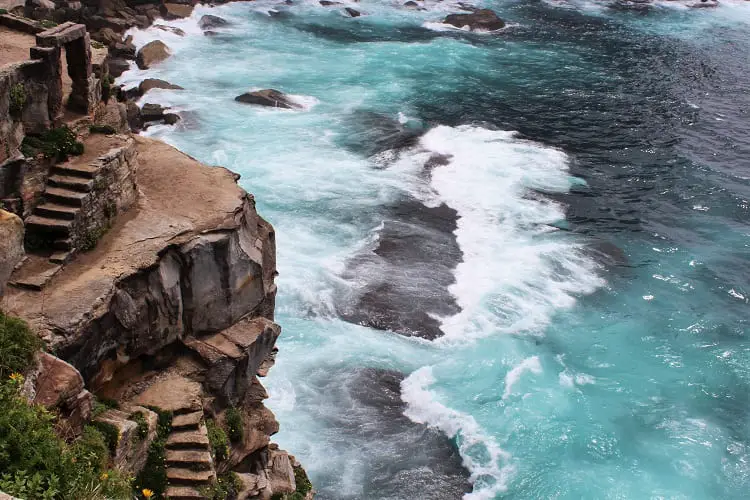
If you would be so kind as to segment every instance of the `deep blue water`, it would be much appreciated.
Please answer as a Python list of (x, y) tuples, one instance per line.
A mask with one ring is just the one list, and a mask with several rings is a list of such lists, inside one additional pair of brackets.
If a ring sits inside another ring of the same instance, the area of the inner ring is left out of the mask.
[[(225, 166), (242, 174), (241, 185), (255, 195), (260, 213), (276, 226), (279, 256), (277, 321), (284, 327), (277, 364), (264, 382), (272, 396), (268, 403), (283, 426), (276, 441), (299, 456), (322, 498), (373, 499), (458, 498), (471, 488), (467, 498), (609, 498), (742, 499), (750, 495), (750, 304), (750, 72), (750, 3), (726, 2), (716, 9), (687, 9), (678, 2), (663, 2), (647, 10), (612, 10), (603, 2), (488, 1), (510, 25), (499, 33), (479, 34), (444, 29), (438, 21), (458, 6), (447, 2), (426, 2), (426, 11), (407, 10), (395, 2), (365, 0), (350, 4), (366, 15), (352, 20), (337, 7), (261, 1), (198, 9), (191, 19), (173, 23), (189, 31), (185, 39), (157, 30), (135, 33), (138, 44), (160, 36), (175, 54), (151, 74), (185, 87), (185, 91), (154, 91), (143, 100), (170, 104), (184, 113), (181, 125), (147, 130), (205, 162)], [(233, 102), (233, 97), (252, 88), (278, 88), (306, 105), (303, 111), (260, 109)], [(202, 37), (195, 23), (208, 10), (233, 22), (216, 37)], [(136, 81), (141, 75), (133, 70), (123, 80)]]

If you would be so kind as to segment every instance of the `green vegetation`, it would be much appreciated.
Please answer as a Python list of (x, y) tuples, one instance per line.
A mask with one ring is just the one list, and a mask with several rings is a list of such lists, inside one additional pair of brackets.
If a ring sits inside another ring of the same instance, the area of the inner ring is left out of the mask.
[(225, 460), (229, 454), (229, 449), (227, 436), (223, 429), (212, 419), (207, 419), (206, 422), (208, 436), (215, 460), (218, 462)]
[(238, 476), (235, 473), (231, 472), (220, 476), (213, 485), (206, 487), (200, 489), (202, 495), (211, 500), (226, 500), (232, 498), (236, 498), (242, 487), (242, 483)]
[(139, 440), (145, 439), (148, 435), (149, 427), (145, 417), (142, 412), (136, 411), (131, 414), (128, 418), (133, 421), (137, 423), (137, 428), (136, 435)]
[(41, 27), (45, 29), (49, 29), (58, 26), (58, 23), (55, 22), (51, 20), (41, 20), (39, 23)]
[(13, 374), (25, 372), (31, 366), (35, 354), (42, 346), (41, 340), (30, 330), (25, 322), (17, 318), (7, 316), (0, 311), (0, 381), (5, 381)]
[(119, 408), (119, 404), (117, 401), (110, 399), (97, 397), (93, 403), (92, 414), (92, 418), (99, 416), (105, 412), (110, 409), (115, 409)]
[(15, 116), (20, 115), (27, 102), (27, 97), (24, 85), (21, 83), (17, 83), (10, 88), (10, 95), (9, 110), (10, 114)]
[(102, 125), (94, 124), (89, 127), (89, 131), (92, 133), (103, 134), (111, 135), (109, 134), (116, 134), (117, 132), (112, 126), (108, 125)]
[(40, 406), (30, 404), (20, 392), (24, 377), (16, 373), (0, 382), (0, 406), (3, 410), (0, 414), (0, 472), (0, 490), (20, 498), (47, 500), (64, 500), (85, 499), (90, 500), (125, 499), (129, 497), (130, 481), (115, 471), (106, 470), (109, 456), (104, 436), (94, 427), (87, 426), (80, 438), (68, 445), (54, 433), (55, 415)]
[(104, 44), (100, 42), (95, 40), (91, 40), (90, 44), (92, 48), (98, 49), (102, 49), (106, 47), (105, 46)]
[(45, 132), (38, 136), (26, 136), (23, 141), (21, 147), (21, 152), (29, 158), (41, 153), (47, 158), (51, 158), (59, 161), (63, 161), (70, 155), (81, 155), (84, 151), (84, 147), (82, 143), (78, 141), (75, 133), (66, 126), (62, 126)]
[(0, 15), (3, 15), (8, 13), (7, 9), (0, 8)]
[(244, 425), (241, 413), (236, 407), (229, 407), (226, 412), (225, 416), (228, 438), (234, 443), (241, 442), (243, 438), (243, 427)]
[(138, 498), (143, 498), (143, 490), (150, 490), (153, 494), (153, 498), (163, 498), (164, 493), (168, 485), (167, 480), (165, 463), (166, 455), (165, 447), (168, 436), (171, 431), (172, 413), (164, 411), (157, 407), (152, 407), (147, 407), (158, 414), (158, 419), (157, 436), (151, 444), (149, 448), (146, 464), (134, 482), (133, 494)]
[(101, 421), (93, 421), (91, 425), (95, 427), (102, 435), (107, 447), (112, 454), (114, 454), (119, 444), (120, 436), (118, 428), (114, 425), (110, 423)]
[(109, 227), (105, 226), (106, 227), (94, 228), (90, 229), (83, 234), (79, 243), (79, 249), (84, 252), (90, 251), (94, 249), (99, 241), (104, 235), (108, 231)]

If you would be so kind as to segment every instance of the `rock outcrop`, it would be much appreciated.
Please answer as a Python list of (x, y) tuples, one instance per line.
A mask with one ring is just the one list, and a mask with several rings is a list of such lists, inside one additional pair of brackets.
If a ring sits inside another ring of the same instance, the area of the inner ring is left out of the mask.
[(138, 89), (139, 93), (142, 95), (153, 89), (180, 90), (184, 90), (184, 88), (178, 85), (172, 84), (166, 81), (159, 79), (149, 78), (144, 80), (139, 84)]
[(493, 31), (505, 27), (505, 22), (493, 11), (489, 9), (480, 9), (468, 14), (450, 14), (444, 19), (443, 23), (452, 25), (458, 28), (468, 28), (472, 31)]
[(287, 109), (300, 109), (302, 106), (290, 100), (288, 96), (277, 90), (271, 89), (265, 89), (263, 90), (248, 92), (236, 97), (235, 100), (242, 103), (249, 104)]
[(199, 27), (203, 30), (208, 30), (229, 25), (229, 22), (222, 18), (218, 16), (210, 15), (203, 15), (200, 19), (198, 23)]
[(140, 69), (148, 69), (154, 65), (165, 60), (170, 56), (170, 52), (168, 46), (159, 40), (155, 40), (143, 46), (138, 52), (136, 56), (136, 63)]
[(20, 218), (13, 214), (0, 209), (0, 298), (2, 298), (5, 290), (5, 286), (14, 268), (24, 256), (24, 228), (23, 223)]

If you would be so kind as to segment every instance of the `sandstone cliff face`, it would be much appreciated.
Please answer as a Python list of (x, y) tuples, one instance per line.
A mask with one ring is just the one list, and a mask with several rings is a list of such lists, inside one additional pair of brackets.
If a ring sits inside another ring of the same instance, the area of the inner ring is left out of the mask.
[[(68, 265), (40, 292), (13, 289), (4, 300), (4, 309), (27, 320), (45, 339), (50, 349), (80, 370), (86, 380), (91, 380), (102, 369), (110, 371), (141, 355), (153, 355), (171, 343), (189, 336), (217, 332), (229, 327), (245, 316), (262, 316), (272, 319), (275, 293), (275, 241), (272, 227), (257, 215), (253, 198), (236, 185), (235, 174), (217, 167), (207, 167), (163, 143), (137, 137), (140, 194), (136, 205), (122, 215), (92, 253), (84, 254)], [(107, 379), (108, 373), (101, 373), (100, 382)]]
[(21, 219), (13, 214), (0, 209), (0, 298), (2, 298), (5, 290), (5, 286), (16, 264), (20, 261), (24, 254), (23, 240), (24, 238), (24, 228)]

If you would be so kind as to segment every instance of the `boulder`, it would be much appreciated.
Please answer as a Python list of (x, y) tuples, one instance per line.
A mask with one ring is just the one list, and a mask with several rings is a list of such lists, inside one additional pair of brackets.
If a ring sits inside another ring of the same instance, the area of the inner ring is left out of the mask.
[(180, 121), (180, 117), (178, 114), (172, 113), (165, 113), (163, 119), (165, 124), (169, 125), (173, 125)]
[(200, 19), (198, 25), (203, 30), (208, 30), (210, 29), (224, 26), (229, 25), (229, 22), (222, 18), (218, 16), (210, 15), (203, 15)]
[(172, 33), (176, 35), (184, 37), (186, 33), (182, 29), (175, 27), (159, 24), (154, 24), (153, 26), (154, 28), (159, 29), (163, 31)]
[(170, 56), (170, 52), (168, 46), (159, 40), (155, 40), (143, 46), (138, 52), (136, 58), (136, 63), (140, 69), (148, 69), (155, 64), (163, 61)]
[(117, 78), (121, 76), (124, 72), (130, 69), (130, 63), (126, 59), (120, 58), (112, 58), (107, 60), (108, 70), (109, 68), (109, 73), (112, 77)]
[[(110, 409), (94, 419), (97, 422), (101, 422), (112, 426), (118, 430), (118, 438), (112, 458), (113, 465), (119, 470), (129, 474), (138, 473), (146, 463), (150, 444), (155, 439), (157, 432), (158, 417), (156, 413), (144, 407), (138, 406), (125, 406), (122, 410)], [(145, 435), (141, 434), (138, 428), (138, 424), (132, 415), (140, 412), (146, 424)]]
[(302, 107), (298, 104), (290, 100), (286, 95), (279, 91), (272, 89), (265, 89), (263, 90), (248, 92), (236, 97), (235, 101), (248, 104), (288, 109), (298, 109)]
[(169, 3), (165, 3), (163, 6), (164, 10), (164, 18), (168, 20), (179, 19), (190, 17), (195, 6), (187, 4)]
[(137, 132), (140, 131), (143, 126), (143, 120), (141, 114), (141, 110), (137, 104), (133, 101), (128, 101), (126, 104), (126, 113), (128, 125), (131, 131)]
[(404, 3), (404, 7), (408, 8), (409, 9), (420, 9), (420, 5), (415, 2), (416, 1), (410, 0)]
[(82, 431), (84, 425), (90, 420), (93, 401), (93, 397), (84, 387), (84, 381), (78, 370), (68, 363), (48, 353), (40, 352), (37, 356), (37, 362), (34, 368), (28, 373), (23, 387), (23, 391), (30, 401), (43, 406), (49, 410), (58, 412), (60, 419), (60, 424), (64, 424), (70, 431), (71, 435), (79, 435)]
[(361, 12), (360, 12), (355, 9), (348, 7), (347, 6), (344, 10), (348, 16), (353, 18), (361, 16)]
[(114, 46), (119, 43), (123, 42), (122, 36), (111, 28), (105, 27), (91, 33), (91, 38), (108, 46)]
[(158, 104), (147, 103), (142, 106), (141, 111), (141, 117), (144, 122), (152, 121), (156, 121), (160, 120), (164, 118), (164, 114), (165, 108)]
[(23, 257), (24, 253), (24, 227), (23, 223), (19, 217), (11, 213), (0, 209), (0, 298), (3, 296), (6, 284), (14, 268)]
[(139, 84), (138, 89), (141, 95), (145, 94), (152, 89), (182, 90), (184, 90), (184, 88), (178, 85), (175, 85), (168, 82), (160, 79), (149, 78), (144, 80)]
[(218, 32), (211, 30), (206, 30), (205, 32), (204, 30), (204, 35), (207, 36), (214, 36), (218, 35)]
[(459, 28), (467, 27), (472, 31), (492, 31), (500, 29), (505, 26), (505, 22), (493, 11), (489, 9), (480, 9), (468, 14), (450, 14), (444, 19), (443, 23), (452, 25)]
[(320, 0), (319, 3), (323, 6), (327, 6), (342, 5), (342, 3), (340, 2), (328, 0)]

